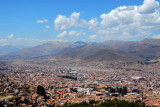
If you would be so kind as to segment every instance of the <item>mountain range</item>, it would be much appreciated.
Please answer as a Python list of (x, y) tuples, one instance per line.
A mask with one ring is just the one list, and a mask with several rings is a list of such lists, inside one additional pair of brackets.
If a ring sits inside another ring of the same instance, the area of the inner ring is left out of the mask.
[(30, 48), (26, 48), (22, 49), (9, 53), (6, 54), (1, 57), (1, 59), (6, 60), (28, 59), (34, 59), (36, 58), (41, 59), (45, 58), (46, 59), (53, 58), (62, 59), (68, 58), (75, 59), (79, 59), (89, 61), (116, 61), (120, 60), (125, 61), (138, 61), (147, 60), (160, 57), (160, 39), (145, 39), (141, 41), (126, 41), (112, 40), (106, 41), (102, 43), (88, 43), (79, 41), (77, 42), (50, 42), (34, 47)]
[(16, 51), (21, 49), (18, 47), (6, 45), (4, 46), (0, 46), (0, 56), (10, 53)]

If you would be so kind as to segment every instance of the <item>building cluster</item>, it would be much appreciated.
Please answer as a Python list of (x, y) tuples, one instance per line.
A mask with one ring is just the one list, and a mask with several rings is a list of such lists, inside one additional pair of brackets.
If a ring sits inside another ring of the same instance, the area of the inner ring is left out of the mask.
[[(75, 70), (65, 67), (60, 68), (55, 66), (51, 66), (35, 65), (34, 64), (28, 65), (0, 65), (0, 105), (10, 105), (29, 106), (31, 107), (35, 105), (40, 106), (61, 106), (68, 105), (73, 103), (77, 103), (88, 102), (92, 100), (102, 102), (108, 99), (113, 99), (133, 101), (140, 100), (149, 106), (160, 106), (160, 72), (157, 71), (160, 70), (159, 63), (154, 65), (145, 65), (142, 70), (130, 69), (131, 70), (119, 69), (105, 71), (88, 69), (87, 70), (81, 69)], [(45, 90), (42, 90), (44, 95), (37, 93), (37, 87), (40, 86)]]

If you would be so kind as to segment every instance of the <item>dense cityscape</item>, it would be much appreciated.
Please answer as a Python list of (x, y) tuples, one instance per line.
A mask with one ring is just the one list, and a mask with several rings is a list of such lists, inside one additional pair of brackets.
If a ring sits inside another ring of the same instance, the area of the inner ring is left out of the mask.
[(31, 64), (24, 62), (24, 63), (18, 61), (8, 64), (1, 64), (0, 69), (1, 76), (0, 85), (0, 104), (4, 106), (17, 106), (15, 105), (24, 106), (66, 106), (70, 104), (81, 103), (85, 102), (89, 104), (89, 101), (97, 101), (101, 103), (107, 100), (112, 100), (116, 99), (121, 100), (132, 101), (134, 102), (139, 100), (141, 103), (145, 103), (147, 107), (148, 106), (160, 106), (160, 63), (152, 63), (144, 65), (137, 63), (130, 65), (121, 64), (121, 69), (115, 68), (110, 68), (104, 69), (99, 70), (93, 67), (79, 67), (75, 68), (68, 66), (58, 67), (60, 66), (53, 66), (46, 64)]

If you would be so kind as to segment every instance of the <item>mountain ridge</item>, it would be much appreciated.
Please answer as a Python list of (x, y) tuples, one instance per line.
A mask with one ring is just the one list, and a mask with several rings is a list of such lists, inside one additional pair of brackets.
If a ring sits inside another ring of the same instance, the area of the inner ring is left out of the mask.
[(160, 57), (160, 39), (143, 39), (145, 40), (137, 41), (124, 41), (114, 40), (106, 41), (102, 43), (94, 43), (96, 42), (88, 43), (79, 41), (75, 42), (50, 42), (34, 47), (30, 48), (26, 48), (13, 52), (10, 53), (0, 58), (2, 59), (9, 60), (9, 59), (13, 60), (22, 59), (27, 59), (40, 58), (38, 59), (45, 58), (52, 58), (50, 57), (59, 58), (70, 58), (86, 60), (91, 61), (98, 61), (109, 60), (109, 61), (113, 59), (114, 60), (123, 60), (130, 61), (147, 60), (153, 58)]

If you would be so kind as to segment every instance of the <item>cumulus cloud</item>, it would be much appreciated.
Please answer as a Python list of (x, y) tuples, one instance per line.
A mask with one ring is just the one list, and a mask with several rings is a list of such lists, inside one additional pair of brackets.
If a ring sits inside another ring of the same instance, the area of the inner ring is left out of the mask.
[(56, 36), (59, 38), (62, 38), (66, 36), (67, 35), (67, 31), (64, 31)]
[(8, 37), (8, 39), (10, 39), (14, 38), (14, 34), (10, 34)]
[[(100, 15), (101, 19), (102, 19), (101, 23), (101, 27), (113, 27), (126, 25), (131, 26), (135, 26), (135, 25), (139, 27), (140, 25), (141, 27), (148, 26), (154, 24), (156, 24), (158, 21), (160, 24), (160, 16), (158, 12), (155, 10), (159, 8), (159, 2), (158, 2), (154, 0), (144, 0), (144, 1), (143, 5), (137, 6), (121, 6), (113, 10), (107, 14), (103, 13), (105, 14)], [(145, 14), (142, 13), (147, 13)]]
[(98, 25), (98, 22), (96, 18), (94, 18), (90, 20), (88, 24), (88, 28), (91, 30), (93, 30), (97, 29)]
[(44, 19), (42, 20), (38, 20), (35, 22), (40, 23), (44, 23), (48, 22), (48, 19)]
[(86, 33), (83, 31), (78, 32), (74, 30), (69, 31), (71, 32), (64, 31), (56, 36), (59, 38), (70, 37), (76, 37), (85, 35)]
[(153, 13), (155, 10), (156, 9), (160, 8), (159, 7), (159, 2), (158, 2), (154, 0), (144, 0), (143, 5), (141, 6), (139, 6), (139, 12), (146, 14), (149, 13)]
[(73, 30), (69, 32), (68, 35), (72, 37), (82, 36), (86, 34), (86, 33), (82, 31), (78, 32)]
[(67, 18), (67, 17), (62, 15), (58, 15), (54, 22), (55, 26), (55, 29), (58, 30), (63, 30), (74, 27), (81, 27), (82, 28), (86, 26), (86, 21), (82, 19), (78, 18), (80, 17), (80, 13), (74, 12), (74, 14), (73, 12), (69, 18)]
[(69, 34), (71, 36), (73, 36), (77, 34), (77, 32), (75, 31), (70, 31)]
[(92, 35), (88, 38), (91, 39), (92, 39), (92, 40), (97, 38), (97, 35)]
[(159, 6), (159, 2), (158, 2), (154, 0), (144, 0), (143, 4), (139, 6), (121, 6), (117, 8), (106, 14), (107, 13), (105, 13), (99, 16), (102, 20), (100, 23), (100, 29), (97, 30), (97, 34), (104, 35), (107, 37), (105, 38), (116, 39), (131, 40), (135, 40), (147, 37), (149, 37), (152, 35), (152, 31), (155, 30), (160, 30), (160, 16), (158, 8), (159, 9), (160, 9)]
[[(75, 28), (83, 29), (86, 28), (90, 30), (88, 32), (96, 33), (95, 34), (99, 36), (97, 37), (102, 37), (106, 39), (114, 39), (133, 40), (137, 40), (152, 36), (153, 31), (159, 31), (160, 29), (160, 11), (159, 2), (155, 0), (144, 0), (143, 4), (142, 5), (128, 6), (121, 6), (114, 9), (108, 13), (104, 13), (100, 15), (100, 21), (97, 21), (97, 18), (92, 18), (88, 21), (84, 20), (85, 19), (80, 19), (80, 13), (75, 12), (70, 15), (72, 16), (68, 17), (62, 15), (58, 15), (54, 22), (56, 31), (57, 30), (65, 30)], [(75, 32), (71, 32), (70, 35), (75, 35)], [(70, 34), (65, 34), (68, 35)]]
[(54, 22), (55, 26), (55, 29), (58, 30), (64, 30), (72, 28), (82, 28), (95, 29), (97, 27), (98, 23), (97, 19), (95, 18), (94, 18), (89, 21), (83, 20), (85, 19), (80, 19), (80, 13), (78, 12), (73, 12), (70, 17), (67, 17), (62, 15), (58, 15)]

